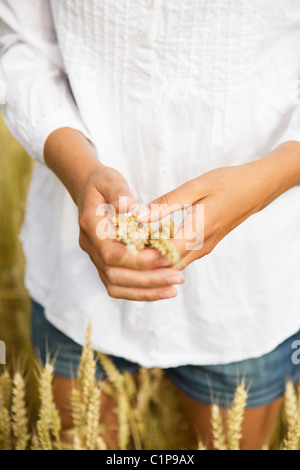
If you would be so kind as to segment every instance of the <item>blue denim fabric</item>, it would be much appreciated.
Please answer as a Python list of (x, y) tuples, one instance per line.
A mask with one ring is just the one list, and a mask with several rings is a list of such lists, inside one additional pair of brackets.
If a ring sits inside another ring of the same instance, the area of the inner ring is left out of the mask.
[[(292, 355), (294, 351), (291, 344), (296, 340), (300, 340), (300, 331), (286, 340), (271, 352), (258, 358), (250, 359), (229, 364), (215, 365), (186, 365), (165, 369), (165, 375), (181, 392), (198, 401), (208, 405), (215, 403), (222, 407), (226, 408), (231, 406), (235, 389), (243, 378), (248, 391), (247, 409), (266, 405), (276, 400), (284, 394), (286, 381), (291, 380), (296, 384), (300, 375), (300, 366), (292, 362)], [(82, 347), (57, 329), (46, 319), (43, 307), (33, 301), (31, 327), (33, 347), (39, 359), (45, 364), (47, 353), (50, 359), (55, 361), (55, 373), (65, 377), (76, 378)], [(119, 371), (138, 372), (139, 365), (117, 356), (108, 355), (112, 360)], [(105, 379), (106, 375), (98, 361), (97, 363), (96, 377), (100, 380)]]

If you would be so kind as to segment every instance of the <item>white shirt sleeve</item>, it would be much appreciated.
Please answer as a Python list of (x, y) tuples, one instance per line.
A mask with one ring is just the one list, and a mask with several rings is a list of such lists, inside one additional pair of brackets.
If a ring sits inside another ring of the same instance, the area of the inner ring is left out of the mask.
[(0, 103), (6, 123), (11, 132), (33, 158), (44, 164), (43, 148), (46, 140), (50, 133), (59, 128), (64, 127), (74, 128), (89, 138), (88, 132), (83, 122), (73, 97), (65, 71), (54, 28), (49, 0), (0, 0)]

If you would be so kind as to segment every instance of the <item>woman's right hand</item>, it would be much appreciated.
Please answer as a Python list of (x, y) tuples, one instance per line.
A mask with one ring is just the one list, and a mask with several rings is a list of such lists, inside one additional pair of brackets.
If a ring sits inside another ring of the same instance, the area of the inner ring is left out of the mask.
[[(92, 146), (82, 134), (74, 130), (64, 128), (56, 131), (49, 136), (45, 145), (45, 161), (61, 180), (69, 191), (78, 208), (80, 232), (79, 245), (89, 256), (96, 267), (100, 277), (111, 297), (140, 301), (151, 301), (175, 297), (177, 292), (173, 284), (180, 284), (184, 282), (184, 274), (171, 267), (169, 262), (153, 249), (147, 248), (134, 254), (129, 253), (125, 245), (114, 239), (99, 236), (99, 223), (105, 215), (99, 216), (99, 206), (107, 204), (111, 204), (122, 212), (127, 212), (136, 202), (125, 179), (117, 170), (102, 165), (95, 157)], [(122, 208), (118, 205), (121, 196)]]

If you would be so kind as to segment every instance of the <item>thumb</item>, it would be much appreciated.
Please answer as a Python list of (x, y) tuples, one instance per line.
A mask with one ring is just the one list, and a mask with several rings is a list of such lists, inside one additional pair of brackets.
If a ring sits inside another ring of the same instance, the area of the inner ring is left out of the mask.
[(154, 200), (146, 206), (147, 211), (138, 209), (134, 213), (136, 216), (138, 222), (155, 222), (162, 219), (171, 214), (193, 204), (197, 200), (195, 188), (195, 180), (192, 180), (167, 193)]
[(113, 169), (109, 169), (103, 176), (100, 187), (97, 187), (107, 202), (108, 203), (114, 206), (117, 212), (122, 213), (130, 212), (137, 207), (137, 200), (133, 195), (126, 180), (121, 173)]

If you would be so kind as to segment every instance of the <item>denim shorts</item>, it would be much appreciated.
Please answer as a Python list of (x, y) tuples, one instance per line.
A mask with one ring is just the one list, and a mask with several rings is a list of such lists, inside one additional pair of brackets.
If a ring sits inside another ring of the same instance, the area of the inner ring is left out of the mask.
[[(281, 397), (284, 393), (286, 383), (289, 379), (295, 384), (299, 378), (300, 366), (291, 358), (295, 351), (292, 347), (293, 342), (300, 339), (300, 331), (286, 340), (271, 352), (261, 357), (228, 364), (216, 365), (186, 365), (164, 369), (166, 377), (183, 393), (195, 400), (208, 405), (215, 403), (222, 407), (227, 408), (231, 406), (235, 390), (243, 377), (248, 393), (247, 409), (266, 405)], [(31, 329), (33, 346), (38, 358), (45, 364), (47, 353), (50, 359), (54, 361), (55, 373), (63, 377), (74, 378), (78, 368), (82, 347), (52, 325), (45, 317), (43, 307), (33, 301), (32, 306)], [(139, 365), (117, 356), (108, 355), (120, 372), (127, 371), (135, 374), (139, 369)], [(96, 378), (102, 380), (106, 378), (104, 371), (98, 361), (97, 365)]]

